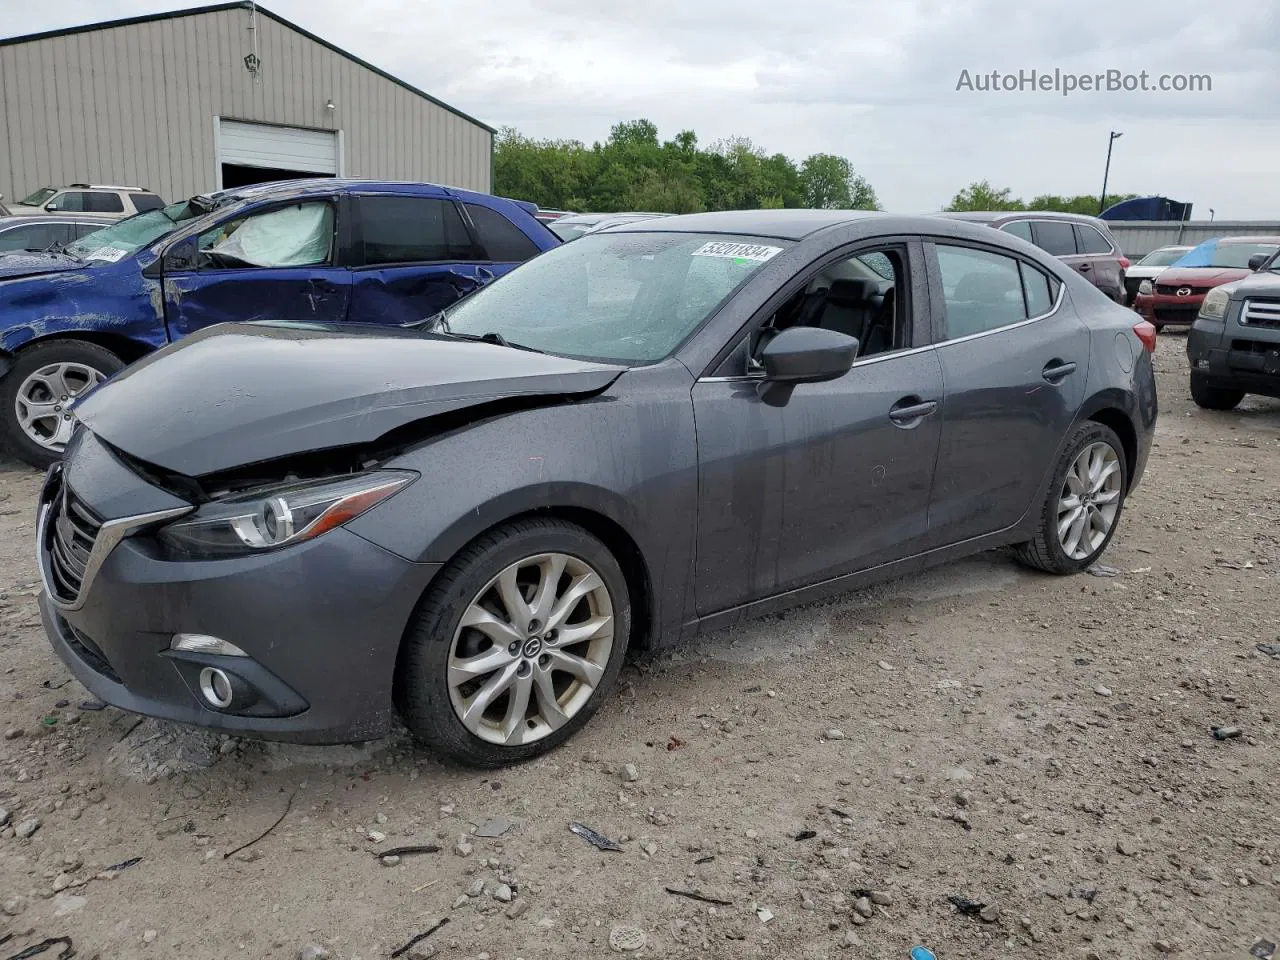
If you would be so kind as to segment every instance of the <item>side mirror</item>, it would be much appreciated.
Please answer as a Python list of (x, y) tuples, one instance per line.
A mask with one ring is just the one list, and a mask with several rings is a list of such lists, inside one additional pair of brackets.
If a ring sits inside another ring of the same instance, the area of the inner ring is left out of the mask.
[(45, 205), (44, 209), (51, 212), (56, 212), (59, 208), (58, 204), (56, 200), (52, 200)]
[(832, 330), (810, 327), (792, 327), (777, 334), (763, 347), (759, 358), (765, 372), (765, 379), (770, 382), (791, 384), (823, 382), (838, 379), (850, 370), (860, 344), (856, 338)]
[(1252, 271), (1257, 271), (1271, 258), (1272, 254), (1260, 253), (1251, 256), (1248, 261), (1248, 268)]

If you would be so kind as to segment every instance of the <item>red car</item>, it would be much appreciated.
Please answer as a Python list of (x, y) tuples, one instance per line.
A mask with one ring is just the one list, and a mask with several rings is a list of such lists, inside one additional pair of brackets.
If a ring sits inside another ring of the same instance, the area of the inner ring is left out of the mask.
[(1280, 236), (1240, 236), (1210, 239), (1201, 243), (1159, 274), (1154, 280), (1143, 280), (1139, 286), (1133, 308), (1159, 330), (1167, 325), (1192, 324), (1208, 291), (1220, 285), (1246, 277), (1280, 250)]

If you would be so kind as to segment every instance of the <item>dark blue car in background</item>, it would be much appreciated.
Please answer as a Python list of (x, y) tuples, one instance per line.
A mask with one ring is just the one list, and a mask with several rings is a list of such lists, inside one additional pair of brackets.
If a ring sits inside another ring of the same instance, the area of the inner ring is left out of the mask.
[(318, 179), (261, 185), (200, 196), (126, 219), (56, 251), (0, 256), (0, 446), (35, 467), (56, 461), (73, 427), (67, 408), (76, 398), (130, 362), (192, 332), (220, 322), (262, 319), (329, 322), (351, 320), (399, 325), (428, 317), (560, 241), (523, 204), (484, 194), (425, 184)]

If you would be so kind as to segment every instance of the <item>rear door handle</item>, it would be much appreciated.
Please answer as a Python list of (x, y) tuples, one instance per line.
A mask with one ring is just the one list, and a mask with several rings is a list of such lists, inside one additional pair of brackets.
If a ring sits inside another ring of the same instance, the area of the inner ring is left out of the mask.
[(1053, 385), (1059, 383), (1076, 370), (1077, 366), (1076, 362), (1066, 362), (1056, 359), (1051, 361), (1042, 369), (1042, 378)]
[(896, 426), (907, 428), (914, 427), (925, 418), (936, 412), (939, 404), (935, 401), (922, 401), (919, 397), (911, 396), (902, 399), (889, 410), (889, 418)]
[(1088, 263), (1083, 263), (1078, 266), (1078, 270), (1081, 272), (1087, 272), (1091, 269), (1091, 265)]

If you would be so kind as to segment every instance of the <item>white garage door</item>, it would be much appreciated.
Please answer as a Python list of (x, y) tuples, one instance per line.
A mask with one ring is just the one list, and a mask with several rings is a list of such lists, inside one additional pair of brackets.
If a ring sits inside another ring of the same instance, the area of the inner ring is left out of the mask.
[(339, 172), (338, 133), (290, 127), (232, 121), (219, 119), (218, 159), (220, 164), (233, 164), (253, 167), (335, 175)]

